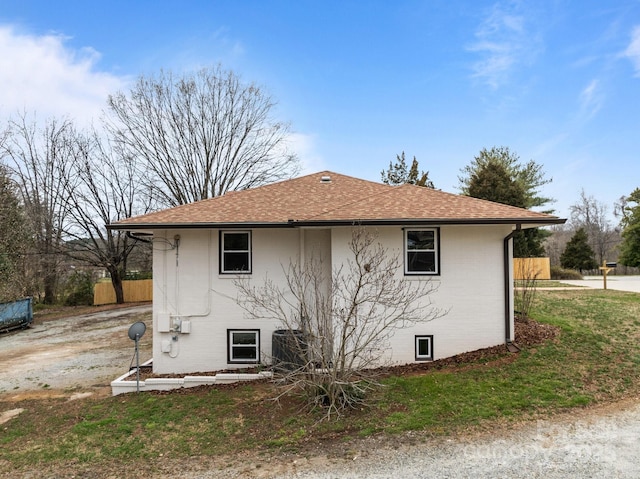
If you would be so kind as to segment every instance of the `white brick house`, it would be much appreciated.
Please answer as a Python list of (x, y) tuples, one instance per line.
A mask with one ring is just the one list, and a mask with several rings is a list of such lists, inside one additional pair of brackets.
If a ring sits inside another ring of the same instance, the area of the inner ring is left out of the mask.
[(273, 280), (284, 281), (283, 266), (320, 252), (334, 268), (343, 263), (348, 254), (347, 244), (355, 224), (375, 231), (379, 241), (390, 251), (402, 255), (404, 266), (398, 273), (419, 282), (429, 278), (439, 285), (432, 299), (437, 307), (449, 310), (447, 316), (398, 331), (391, 340), (391, 360), (398, 364), (437, 359), (513, 341), (512, 234), (516, 229), (563, 223), (563, 218), (412, 185), (390, 186), (325, 171), (282, 182), (242, 191), (117, 222), (108, 227), (153, 236), (153, 368), (155, 373), (187, 373), (239, 368), (267, 361), (271, 354), (272, 333), (283, 325), (248, 318), (236, 301), (237, 293), (233, 280), (240, 275), (261, 282), (267, 276)]

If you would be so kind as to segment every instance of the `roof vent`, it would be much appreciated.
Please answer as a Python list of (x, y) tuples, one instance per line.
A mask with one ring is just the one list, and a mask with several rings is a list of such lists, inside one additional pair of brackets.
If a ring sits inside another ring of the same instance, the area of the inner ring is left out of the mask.
[(321, 177), (321, 183), (331, 183), (331, 177), (327, 175), (325, 175)]

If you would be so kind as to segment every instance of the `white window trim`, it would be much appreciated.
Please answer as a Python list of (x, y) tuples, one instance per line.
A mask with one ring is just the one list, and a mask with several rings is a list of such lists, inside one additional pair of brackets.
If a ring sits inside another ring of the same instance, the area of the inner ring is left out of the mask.
[[(220, 237), (220, 273), (225, 275), (232, 274), (252, 274), (252, 235), (250, 230), (222, 230)], [(229, 270), (225, 269), (225, 261), (224, 259), (225, 253), (247, 253), (248, 257), (248, 270)], [(226, 234), (248, 234), (248, 250), (224, 250), (224, 238)]]
[[(227, 329), (227, 362), (230, 364), (260, 364), (260, 329)], [(256, 354), (256, 360), (238, 359), (233, 357), (233, 353), (234, 347), (246, 347), (249, 346), (255, 346)], [(255, 345), (245, 345), (233, 344), (233, 339), (234, 333), (254, 333), (255, 337)]]
[[(403, 234), (404, 260), (404, 271), (405, 275), (418, 276), (426, 275), (435, 276), (440, 276), (440, 253), (439, 249), (440, 237), (440, 233), (439, 228), (435, 227), (433, 228), (404, 228)], [(434, 252), (435, 271), (409, 271), (408, 266), (409, 262), (408, 257), (410, 252)], [(409, 250), (408, 245), (408, 233), (415, 231), (430, 231), (434, 233), (434, 249), (413, 249)]]
[[(433, 342), (433, 335), (415, 335), (415, 361), (434, 361)], [(419, 344), (421, 340), (429, 340), (429, 355), (419, 355)]]

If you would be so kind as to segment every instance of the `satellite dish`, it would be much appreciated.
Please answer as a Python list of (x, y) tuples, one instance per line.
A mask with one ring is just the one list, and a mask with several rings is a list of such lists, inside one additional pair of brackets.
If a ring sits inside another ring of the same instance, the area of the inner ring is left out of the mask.
[(138, 344), (139, 340), (144, 334), (146, 330), (146, 326), (144, 322), (136, 322), (130, 326), (128, 333), (129, 338), (135, 341), (136, 372), (136, 389), (139, 393), (140, 374), (139, 357), (139, 351)]
[(130, 326), (128, 333), (129, 338), (132, 340), (136, 340), (141, 338), (144, 334), (146, 330), (146, 326), (144, 322), (136, 322)]

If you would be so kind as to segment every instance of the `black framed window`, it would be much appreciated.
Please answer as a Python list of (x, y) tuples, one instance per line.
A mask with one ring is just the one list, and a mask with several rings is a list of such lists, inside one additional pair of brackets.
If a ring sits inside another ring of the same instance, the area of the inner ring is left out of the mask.
[(433, 335), (416, 335), (415, 338), (415, 355), (416, 361), (430, 361), (434, 359), (433, 352)]
[(234, 363), (255, 364), (260, 362), (260, 330), (255, 330), (236, 329), (238, 330), (227, 330), (228, 338), (228, 363)]
[(220, 236), (220, 273), (251, 273), (251, 231), (221, 231)]
[(430, 228), (428, 229), (405, 229), (404, 233), (405, 245), (405, 274), (412, 275), (437, 275), (440, 273), (439, 256), (439, 228)]

